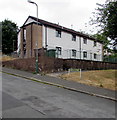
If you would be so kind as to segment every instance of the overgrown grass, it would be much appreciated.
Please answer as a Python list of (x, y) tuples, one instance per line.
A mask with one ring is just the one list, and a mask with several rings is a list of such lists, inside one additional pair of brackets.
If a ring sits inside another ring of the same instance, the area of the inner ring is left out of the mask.
[(17, 59), (10, 56), (5, 55), (1, 56), (3, 55), (0, 56), (0, 61), (7, 61)]
[(101, 87), (113, 90), (117, 90), (117, 82), (115, 82), (115, 75), (117, 72), (117, 70), (97, 70), (93, 71), (86, 71), (82, 72), (82, 76), (80, 80), (80, 72), (72, 72), (68, 74), (65, 74), (58, 76), (61, 77), (62, 79), (75, 81), (81, 83), (93, 86)]

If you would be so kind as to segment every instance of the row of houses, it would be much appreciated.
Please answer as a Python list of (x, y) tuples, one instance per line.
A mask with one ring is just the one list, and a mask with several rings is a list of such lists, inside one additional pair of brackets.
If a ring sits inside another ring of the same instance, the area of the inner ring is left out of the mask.
[(44, 48), (45, 49), (48, 56), (52, 56), (56, 58), (69, 59), (81, 59), (97, 61), (102, 61), (103, 57), (103, 45), (99, 41), (92, 37), (74, 30), (49, 22), (40, 19), (39, 18), (37, 23), (37, 18), (30, 16), (29, 16), (21, 28), (18, 34), (18, 48), (19, 56), (22, 58), (28, 58), (35, 57), (35, 50), (38, 49)]

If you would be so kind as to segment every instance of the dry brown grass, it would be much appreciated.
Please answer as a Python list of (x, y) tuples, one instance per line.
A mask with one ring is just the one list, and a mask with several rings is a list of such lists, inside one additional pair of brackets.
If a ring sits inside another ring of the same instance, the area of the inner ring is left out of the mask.
[(117, 90), (117, 81), (115, 84), (115, 75), (117, 72), (117, 70), (97, 70), (93, 71), (88, 71), (82, 72), (82, 77), (80, 80), (80, 73), (78, 72), (73, 72), (69, 74), (60, 75), (59, 77), (63, 78), (62, 79), (75, 81), (81, 83), (93, 86), (101, 87), (113, 90)]
[(5, 56), (0, 56), (0, 61), (2, 62), (3, 61), (7, 61), (16, 59), (17, 58), (12, 58), (14, 57), (3, 55)]

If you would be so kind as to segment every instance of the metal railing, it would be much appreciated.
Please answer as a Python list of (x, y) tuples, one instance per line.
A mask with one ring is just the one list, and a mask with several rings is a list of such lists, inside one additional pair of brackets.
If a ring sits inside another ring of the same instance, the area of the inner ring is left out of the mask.
[[(51, 47), (50, 49), (47, 49), (47, 54), (45, 55), (52, 57), (58, 58), (69, 59), (78, 59), (87, 60), (98, 61), (102, 61), (102, 55), (101, 54), (97, 54), (93, 52), (88, 51), (84, 50), (86, 51), (82, 50), (83, 51), (75, 51), (73, 54), (73, 50), (69, 49), (65, 50), (62, 49), (61, 51), (57, 51), (56, 49)], [(85, 55), (84, 53), (85, 51)], [(95, 54), (97, 55), (94, 55)]]
[(105, 62), (116, 63), (117, 63), (117, 57), (111, 57), (107, 56), (103, 58), (104, 63)]

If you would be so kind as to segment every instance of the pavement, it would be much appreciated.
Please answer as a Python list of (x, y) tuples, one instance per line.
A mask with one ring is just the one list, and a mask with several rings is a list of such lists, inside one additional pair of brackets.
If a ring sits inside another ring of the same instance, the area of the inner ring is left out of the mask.
[(99, 97), (112, 100), (115, 101), (117, 101), (116, 97), (115, 96), (115, 91), (110, 90), (103, 88), (96, 87), (90, 86), (83, 84), (72, 81), (69, 81), (58, 78), (51, 76), (48, 75), (34, 74), (30, 72), (19, 70), (3, 67), (2, 70), (2, 72), (16, 76), (25, 78), (31, 80), (38, 82), (41, 82), (42, 83), (51, 85), (64, 88), (65, 89), (67, 89), (73, 91), (82, 93), (87, 94), (93, 96)]

